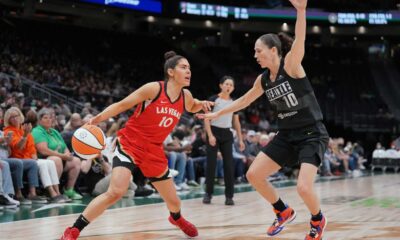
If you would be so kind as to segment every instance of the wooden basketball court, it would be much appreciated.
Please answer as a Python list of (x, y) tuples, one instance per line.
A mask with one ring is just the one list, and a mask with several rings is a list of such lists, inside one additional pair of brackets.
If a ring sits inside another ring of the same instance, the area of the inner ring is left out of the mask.
[[(400, 174), (363, 177), (316, 183), (316, 188), (322, 200), (322, 210), (328, 218), (328, 225), (324, 239), (400, 239)], [(288, 202), (298, 213), (297, 218), (290, 224), (276, 237), (268, 238), (266, 234), (266, 229), (272, 222), (274, 218), (270, 205), (263, 200), (256, 192), (239, 193), (235, 195), (236, 206), (224, 206), (224, 196), (214, 197), (211, 205), (203, 205), (200, 198), (183, 201), (183, 215), (197, 226), (199, 230), (199, 236), (195, 239), (222, 239), (226, 240), (241, 239), (303, 239), (309, 228), (309, 213), (297, 194), (295, 186), (283, 188), (278, 190), (284, 200)], [(147, 205), (109, 210), (83, 231), (80, 239), (93, 240), (111, 239), (115, 240), (132, 239), (185, 239), (184, 235), (167, 221), (168, 212), (164, 204)], [(13, 222), (0, 224), (0, 233), (1, 239), (56, 239), (60, 237), (65, 227), (71, 225), (78, 215), (57, 216)]]

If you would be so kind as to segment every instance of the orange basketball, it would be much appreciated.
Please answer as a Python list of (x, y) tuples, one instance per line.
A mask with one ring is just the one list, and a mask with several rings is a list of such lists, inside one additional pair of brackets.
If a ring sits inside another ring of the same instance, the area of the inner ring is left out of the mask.
[(102, 130), (98, 127), (94, 125), (85, 125), (75, 131), (72, 137), (72, 142), (71, 140), (72, 147), (75, 153), (80, 157), (84, 159), (89, 159), (93, 158), (102, 151), (105, 147), (105, 136)]

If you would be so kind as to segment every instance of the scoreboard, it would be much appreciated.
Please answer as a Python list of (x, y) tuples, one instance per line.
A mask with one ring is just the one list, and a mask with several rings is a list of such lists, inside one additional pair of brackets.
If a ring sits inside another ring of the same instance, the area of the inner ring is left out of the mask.
[[(330, 22), (331, 20), (336, 18), (338, 20), (336, 20), (338, 24), (356, 24), (362, 22), (366, 22), (372, 25), (381, 25), (388, 24), (388, 22), (393, 21), (393, 17), (394, 17), (392, 13), (337, 13), (335, 17), (330, 16)], [(334, 21), (331, 23), (335, 23)]]
[(206, 4), (200, 3), (184, 2), (180, 2), (180, 13), (183, 14), (202, 16), (207, 16), (211, 17), (224, 18), (232, 17), (236, 19), (249, 19), (248, 10), (247, 8), (227, 6), (222, 5)]
[[(181, 1), (179, 4), (179, 14), (186, 15), (210, 17), (241, 20), (251, 20), (264, 18), (265, 19), (278, 19), (282, 20), (289, 19), (296, 19), (296, 13), (294, 9), (287, 8), (279, 9), (248, 8), (244, 7), (231, 6), (216, 4), (212, 4), (193, 2)], [(328, 22), (332, 24), (347, 25), (365, 24), (376, 25), (384, 25), (394, 23), (400, 23), (400, 11), (378, 12), (361, 13), (341, 12), (327, 12), (317, 9), (307, 9), (307, 20), (314, 20)]]

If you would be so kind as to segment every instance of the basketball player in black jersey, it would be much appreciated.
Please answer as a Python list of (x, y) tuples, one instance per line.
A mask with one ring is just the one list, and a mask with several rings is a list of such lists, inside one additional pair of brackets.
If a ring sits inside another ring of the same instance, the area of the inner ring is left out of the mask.
[[(312, 215), (310, 223), (311, 229), (304, 239), (321, 239), (328, 220), (321, 213), (319, 200), (314, 189), (314, 180), (326, 149), (328, 141), (328, 134), (322, 122), (322, 114), (310, 83), (301, 64), (305, 50), (306, 24), (306, 10), (307, 0), (289, 0), (297, 11), (297, 16), (295, 30), (295, 41), (285, 34), (264, 34), (255, 43), (255, 57), (260, 66), (265, 69), (264, 73), (258, 76), (253, 86), (247, 93), (227, 107), (216, 112), (205, 114), (198, 114), (199, 118), (213, 119), (230, 112), (235, 112), (246, 107), (265, 92), (269, 102), (277, 107), (279, 132), (274, 138), (257, 156), (247, 173), (247, 179), (264, 198), (272, 204), (277, 217), (272, 225), (268, 230), (267, 234), (271, 236), (278, 234), (286, 224), (294, 220), (296, 213), (293, 209), (283, 202), (274, 188), (266, 179), (284, 166), (292, 166), (300, 163), (300, 170), (297, 185), (297, 191), (307, 206)], [(289, 50), (285, 56), (285, 49)]]

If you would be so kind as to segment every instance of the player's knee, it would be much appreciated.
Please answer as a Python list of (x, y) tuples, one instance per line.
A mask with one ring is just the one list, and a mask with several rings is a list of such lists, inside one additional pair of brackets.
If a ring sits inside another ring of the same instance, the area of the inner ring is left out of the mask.
[(126, 191), (126, 189), (118, 188), (109, 188), (106, 193), (107, 196), (110, 200), (115, 201), (120, 199), (121, 198), (122, 198)]
[(257, 179), (257, 174), (255, 170), (249, 169), (246, 174), (246, 176), (247, 180), (251, 183), (255, 182)]
[(305, 196), (309, 195), (312, 191), (312, 187), (310, 185), (303, 182), (298, 182), (297, 187), (297, 192), (298, 192), (300, 196)]

